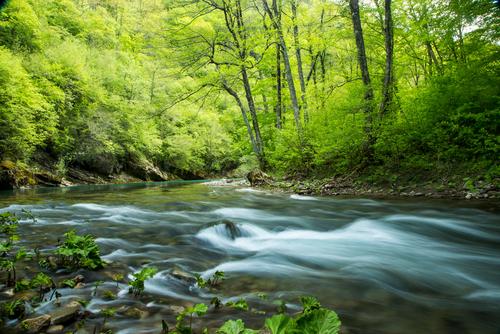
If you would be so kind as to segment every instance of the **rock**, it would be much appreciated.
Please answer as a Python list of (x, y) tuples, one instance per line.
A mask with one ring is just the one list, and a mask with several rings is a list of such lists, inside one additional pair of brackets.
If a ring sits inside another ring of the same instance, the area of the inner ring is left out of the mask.
[(84, 282), (85, 278), (83, 275), (79, 274), (80, 275), (76, 275), (73, 279), (73, 280), (75, 283), (79, 283)]
[(38, 292), (30, 290), (26, 290), (28, 291), (23, 291), (16, 293), (15, 298), (21, 300), (25, 301), (29, 301), (33, 299), (34, 297), (38, 296)]
[(46, 260), (47, 260), (47, 262), (52, 269), (56, 269), (58, 266), (57, 262), (57, 258), (53, 256), (48, 256)]
[(24, 332), (29, 333), (38, 333), (42, 331), (42, 330), (50, 325), (51, 320), (51, 316), (49, 315), (44, 315), (37, 317), (24, 320), (20, 323), (20, 327)]
[(57, 309), (50, 313), (51, 319), (51, 325), (55, 325), (62, 324), (70, 322), (76, 318), (77, 318), (81, 309), (81, 305), (77, 302), (73, 301)]
[(171, 312), (175, 314), (179, 314), (183, 312), (185, 309), (185, 307), (176, 305), (168, 305), (167, 307), (166, 305), (166, 310)]
[(130, 307), (132, 308), (128, 308), (123, 314), (125, 316), (130, 318), (139, 319), (143, 319), (147, 317), (149, 315), (147, 311), (139, 309), (140, 308), (134, 307)]
[(63, 332), (64, 328), (64, 326), (62, 325), (53, 325), (55, 326), (50, 326), (46, 331), (47, 334), (55, 334)]
[(149, 161), (135, 158), (131, 158), (131, 160), (127, 163), (126, 170), (133, 176), (146, 181), (165, 181), (173, 179), (173, 177), (159, 168)]
[(178, 267), (175, 267), (170, 273), (170, 275), (180, 280), (185, 281), (189, 283), (193, 283), (196, 282), (196, 278), (191, 274), (183, 270)]
[(236, 225), (232, 221), (226, 220), (222, 222), (225, 226), (225, 228), (231, 239), (233, 240), (238, 237), (241, 237), (241, 232)]
[(472, 193), (468, 192), (465, 197), (467, 200), (471, 199), (473, 197)]
[(85, 288), (86, 284), (81, 282), (79, 283), (77, 283), (74, 288), (75, 289), (80, 289)]
[(256, 186), (261, 185), (268, 184), (272, 181), (271, 177), (262, 171), (260, 170), (250, 171), (246, 176), (251, 185), (252, 186)]

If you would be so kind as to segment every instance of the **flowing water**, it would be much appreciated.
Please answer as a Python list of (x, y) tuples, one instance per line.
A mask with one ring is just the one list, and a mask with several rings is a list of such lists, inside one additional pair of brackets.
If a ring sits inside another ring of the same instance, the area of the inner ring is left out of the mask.
[[(63, 233), (71, 229), (95, 235), (104, 259), (112, 263), (105, 269), (93, 274), (85, 273), (87, 280), (104, 280), (94, 297), (92, 283), (81, 289), (61, 289), (63, 301), (79, 298), (91, 299), (88, 309), (94, 312), (106, 307), (134, 306), (146, 310), (148, 315), (140, 319), (117, 315), (107, 322), (118, 333), (159, 333), (162, 318), (173, 324), (175, 315), (174, 305), (190, 305), (201, 302), (209, 303), (213, 296), (218, 296), (225, 302), (245, 297), (254, 312), (227, 311), (209, 312), (203, 324), (213, 327), (230, 318), (243, 318), (249, 327), (260, 328), (265, 317), (262, 312), (273, 313), (279, 300), (285, 300), (289, 313), (299, 311), (298, 298), (303, 295), (315, 295), (324, 306), (334, 309), (342, 317), (344, 333), (500, 333), (500, 224), (498, 202), (437, 201), (420, 199), (380, 200), (357, 198), (326, 198), (272, 193), (241, 187), (225, 187), (183, 182), (112, 186), (87, 186), (0, 193), (0, 211), (31, 210), (38, 222), (23, 221), (20, 231), (25, 246), (43, 246), (42, 252), (54, 246)], [(144, 266), (156, 266), (160, 271), (146, 283), (146, 292), (140, 299), (128, 294), (125, 282), (117, 285), (110, 277), (121, 271), (129, 275)], [(227, 278), (218, 290), (201, 289), (177, 276), (174, 272), (199, 273), (207, 277), (217, 270), (224, 271)], [(107, 301), (101, 293), (114, 288), (119, 298)], [(53, 302), (46, 302), (34, 311), (41, 314), (52, 307)]]

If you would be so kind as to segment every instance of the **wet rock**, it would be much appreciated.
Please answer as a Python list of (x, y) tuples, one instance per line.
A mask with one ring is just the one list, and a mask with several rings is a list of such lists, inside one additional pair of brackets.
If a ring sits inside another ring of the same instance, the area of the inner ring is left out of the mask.
[(129, 318), (139, 319), (143, 319), (147, 317), (150, 314), (146, 311), (140, 309), (136, 307), (132, 307), (127, 309), (123, 313), (123, 315)]
[(257, 186), (261, 185), (270, 184), (272, 180), (270, 176), (260, 170), (255, 170), (257, 171), (252, 171), (248, 173), (246, 177), (250, 183), (251, 186)]
[(80, 289), (85, 288), (86, 284), (82, 282), (78, 283), (77, 283), (74, 288), (75, 289)]
[(77, 318), (81, 309), (81, 305), (77, 302), (73, 301), (55, 310), (49, 314), (52, 318), (51, 325), (65, 324), (74, 320)]
[(52, 269), (56, 269), (58, 266), (57, 262), (57, 258), (53, 256), (48, 256), (47, 258), (47, 262)]
[(34, 291), (22, 291), (17, 293), (16, 292), (15, 298), (21, 300), (25, 301), (29, 301), (33, 299), (34, 297), (38, 296), (38, 292)]
[(233, 240), (238, 237), (241, 237), (241, 232), (237, 226), (231, 221), (226, 220), (222, 222), (225, 226), (225, 228), (231, 239)]
[(26, 333), (38, 333), (50, 325), (51, 320), (51, 316), (49, 315), (44, 315), (37, 317), (24, 320), (20, 323), (20, 328)]
[(80, 275), (76, 275), (73, 279), (73, 280), (75, 283), (79, 283), (84, 282), (85, 278), (83, 275), (79, 274)]
[(62, 333), (64, 329), (64, 326), (62, 325), (53, 325), (55, 326), (50, 326), (46, 331), (47, 334), (55, 334)]
[(183, 312), (185, 309), (185, 307), (176, 305), (169, 305), (165, 307), (167, 311), (175, 314), (179, 314)]
[(189, 283), (193, 283), (196, 282), (196, 278), (191, 274), (185, 271), (178, 267), (175, 267), (170, 273), (170, 275), (178, 279)]

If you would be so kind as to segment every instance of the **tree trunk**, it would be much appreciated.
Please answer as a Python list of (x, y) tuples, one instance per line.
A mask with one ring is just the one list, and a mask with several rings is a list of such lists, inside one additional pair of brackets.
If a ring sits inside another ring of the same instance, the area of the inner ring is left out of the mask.
[(391, 0), (385, 0), (384, 12), (385, 10), (384, 25), (385, 51), (386, 51), (385, 68), (384, 79), (382, 93), (382, 98), (380, 106), (380, 113), (383, 117), (386, 114), (391, 105), (393, 97), (394, 91), (394, 81), (393, 62), (394, 44), (393, 25), (391, 7)]
[[(276, 45), (276, 103), (275, 107), (276, 121), (276, 128), (281, 129), (282, 127), (282, 82), (281, 59), (281, 48), (279, 43), (279, 39), (277, 36)], [(281, 6), (277, 4), (277, 0), (273, 0), (272, 5), (275, 16), (281, 26)]]
[(262, 0), (265, 10), (268, 14), (275, 29), (277, 33), (280, 46), (283, 57), (283, 62), (285, 66), (286, 81), (288, 85), (292, 106), (294, 113), (294, 117), (297, 130), (300, 137), (302, 134), (302, 125), (300, 115), (300, 110), (298, 102), (297, 95), (291, 69), (290, 61), (286, 44), (282, 29), (281, 24), (279, 24), (275, 16), (269, 7), (267, 0)]
[(368, 161), (372, 160), (373, 156), (373, 149), (374, 139), (372, 131), (372, 122), (373, 102), (374, 96), (368, 67), (363, 34), (360, 17), (358, 0), (350, 0), (349, 2), (357, 51), (358, 61), (361, 71), (363, 83), (365, 87), (365, 92), (364, 96), (365, 104), (364, 108), (365, 116), (365, 126), (364, 130), (367, 137), (367, 140), (365, 144), (365, 152), (367, 160)]
[(276, 119), (276, 128), (281, 129), (282, 127), (282, 83), (281, 58), (281, 54), (280, 45), (276, 43), (276, 103), (275, 107)]
[(309, 116), (308, 115), (306, 95), (306, 87), (304, 77), (302, 61), (301, 54), (301, 50), (299, 36), (299, 30), (297, 22), (297, 4), (296, 0), (292, 0), (291, 3), (293, 30), (295, 49), (300, 86), (301, 90), (301, 94), (302, 108), (304, 115), (304, 120), (307, 124)]
[(246, 98), (252, 120), (253, 129), (255, 134), (255, 140), (259, 154), (264, 159), (263, 143), (260, 131), (255, 105), (253, 97), (247, 72), (245, 66), (241, 66), (241, 71), (242, 79), (245, 91)]
[(252, 148), (259, 161), (261, 168), (265, 165), (264, 158), (261, 151), (259, 149), (254, 136), (252, 128), (248, 119), (247, 112), (244, 105), (236, 91), (235, 91), (230, 87), (228, 85), (224, 80), (222, 84), (224, 89), (228, 93), (234, 98), (238, 105), (241, 111), (242, 115), (252, 146)]

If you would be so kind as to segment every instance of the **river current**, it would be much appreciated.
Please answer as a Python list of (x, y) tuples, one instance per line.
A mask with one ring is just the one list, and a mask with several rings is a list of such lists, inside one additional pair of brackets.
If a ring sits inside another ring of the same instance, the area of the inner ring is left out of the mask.
[[(279, 301), (284, 301), (290, 314), (300, 310), (298, 298), (303, 295), (315, 295), (324, 306), (334, 309), (343, 321), (343, 333), (473, 333), (500, 334), (500, 218), (498, 202), (476, 202), (415, 199), (385, 200), (357, 198), (312, 197), (269, 192), (243, 187), (219, 186), (200, 183), (166, 183), (74, 187), (55, 189), (42, 189), (0, 193), (0, 212), (30, 210), (37, 219), (36, 223), (23, 219), (20, 230), (21, 242), (28, 247), (43, 246), (45, 251), (55, 246), (64, 233), (71, 229), (96, 236), (103, 258), (111, 264), (107, 268), (85, 278), (105, 281), (99, 289), (115, 289), (116, 283), (110, 278), (114, 271), (122, 271), (126, 277), (145, 266), (154, 266), (159, 270), (153, 279), (147, 281), (144, 297), (136, 298), (129, 294), (125, 283), (118, 284), (115, 300), (107, 300), (98, 293), (94, 297), (91, 283), (82, 289), (61, 289), (62, 299), (88, 298), (88, 310), (96, 312), (105, 307), (135, 306), (146, 311), (148, 315), (139, 320), (119, 315), (109, 320), (108, 325), (117, 333), (159, 333), (162, 318), (172, 323), (175, 316), (172, 305), (186, 306), (201, 302), (209, 303), (216, 294), (225, 302), (245, 297), (253, 311), (209, 312), (202, 323), (214, 327), (231, 318), (242, 318), (251, 328), (260, 328), (266, 315), (272, 313)], [(175, 272), (196, 273), (208, 277), (217, 270), (224, 271), (226, 278), (217, 292), (202, 289), (175, 276)], [(48, 301), (33, 312), (42, 313), (53, 306)]]

